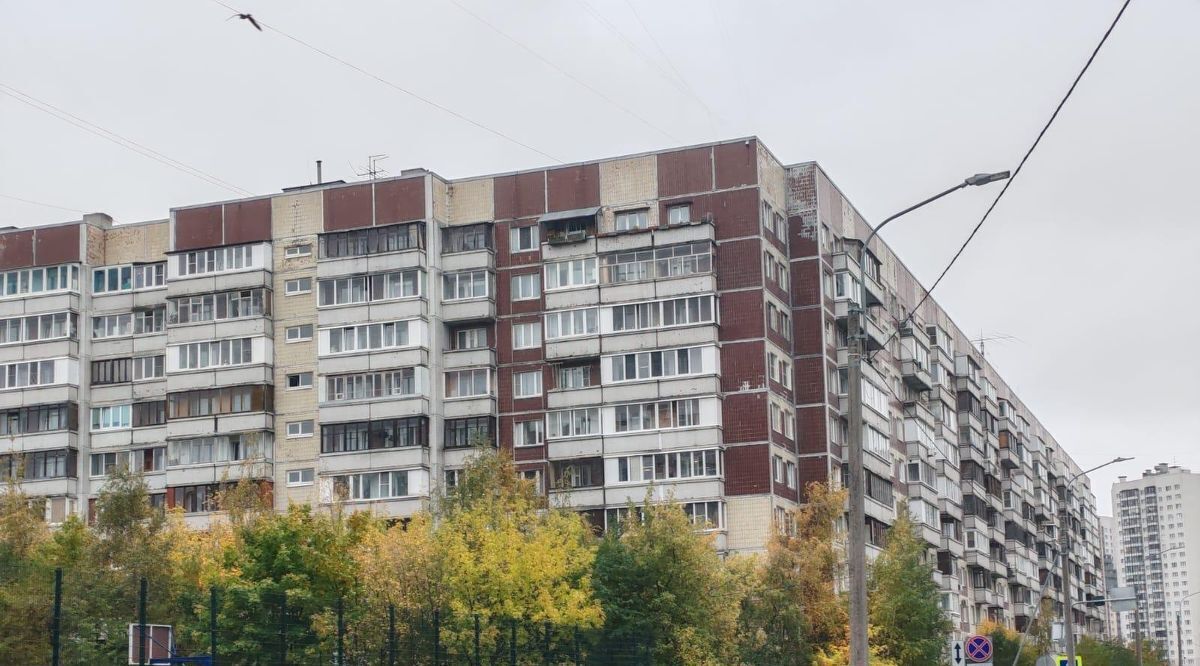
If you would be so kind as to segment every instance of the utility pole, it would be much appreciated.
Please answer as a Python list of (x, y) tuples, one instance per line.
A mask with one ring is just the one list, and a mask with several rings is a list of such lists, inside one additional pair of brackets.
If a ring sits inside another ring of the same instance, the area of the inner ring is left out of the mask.
[(848, 309), (847, 333), (848, 361), (847, 382), (849, 431), (847, 444), (849, 471), (849, 516), (847, 561), (849, 578), (850, 666), (868, 666), (869, 655), (868, 634), (868, 607), (866, 569), (865, 481), (863, 445), (862, 362), (865, 349), (865, 338), (862, 319), (866, 305), (865, 271), (864, 264), (870, 242), (883, 227), (893, 220), (964, 187), (983, 185), (1009, 178), (1008, 171), (990, 174), (977, 174), (950, 188), (885, 219), (871, 231), (863, 243), (857, 258), (860, 269), (860, 286)]
[(1074, 609), (1072, 604), (1070, 550), (1071, 546), (1070, 533), (1070, 514), (1071, 487), (1068, 485), (1065, 490), (1063, 504), (1060, 508), (1064, 517), (1060, 521), (1060, 542), (1062, 569), (1062, 596), (1064, 607), (1064, 634), (1068, 663), (1073, 665), (1076, 661), (1074, 627)]

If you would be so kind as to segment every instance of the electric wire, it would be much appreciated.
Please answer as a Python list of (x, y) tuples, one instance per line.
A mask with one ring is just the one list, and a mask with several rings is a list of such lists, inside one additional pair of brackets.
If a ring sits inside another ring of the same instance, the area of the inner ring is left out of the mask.
[[(564, 160), (513, 137), (440, 103), (413, 91), (293, 35), (255, 17), (256, 22), (264, 28), (331, 60), (399, 92), (502, 139), (561, 164)], [(220, 0), (211, 0), (211, 2), (238, 14), (243, 12)]]
[(69, 207), (57, 205), (29, 199), (0, 193), (0, 198), (8, 199), (28, 204), (61, 210), (69, 212), (82, 213), (80, 214), (86, 213), (86, 211)]
[(461, 11), (528, 53), (541, 62), (631, 117), (676, 143), (682, 141), (666, 130), (656, 125), (644, 117), (558, 65), (523, 42), (505, 32), (494, 24), (465, 6), (456, 0), (447, 0)]
[(162, 153), (80, 117), (65, 110), (4, 83), (0, 82), (0, 93), (26, 105), (104, 139), (170, 167), (219, 187), (229, 190), (244, 196), (249, 196), (253, 193), (194, 167), (170, 157)]
[[(894, 329), (882, 347), (886, 348), (905, 326), (911, 322), (913, 317), (927, 300), (935, 288), (939, 285), (990, 216), (997, 205), (1018, 177), (1027, 162), (1059, 115), (1122, 17), (1132, 0), (1124, 0), (1118, 12), (1066, 92), (1012, 173), (983, 215), (929, 289), (925, 290), (921, 299), (900, 324)], [(868, 357), (868, 361), (873, 360), (873, 354)]]

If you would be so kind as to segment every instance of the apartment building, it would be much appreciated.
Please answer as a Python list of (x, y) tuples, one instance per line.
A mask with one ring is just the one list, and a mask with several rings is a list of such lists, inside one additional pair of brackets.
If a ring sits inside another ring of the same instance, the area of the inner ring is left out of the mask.
[[(1116, 518), (1109, 516), (1099, 516), (1103, 547), (1103, 554), (1104, 574), (1107, 597), (1111, 598), (1113, 589), (1121, 586), (1119, 543), (1119, 536)], [(1105, 611), (1106, 635), (1111, 638), (1125, 641), (1125, 633), (1122, 627), (1122, 613), (1115, 612), (1111, 605), (1105, 605)]]
[[(933, 299), (914, 312), (922, 288), (880, 238), (857, 260), (869, 226), (816, 163), (783, 165), (755, 138), (507, 174), (450, 180), (418, 168), (394, 178), (293, 188), (274, 195), (172, 209), (166, 221), (117, 226), (101, 215), (59, 226), (3, 232), (0, 257), (6, 288), (0, 306), (16, 334), (0, 350), (11, 360), (0, 399), (12, 413), (4, 458), (29, 492), (47, 498), (48, 520), (83, 511), (114, 464), (145, 471), (160, 503), (203, 525), (221, 484), (255, 478), (281, 509), (294, 501), (326, 506), (335, 501), (396, 516), (409, 515), (453, 483), (475, 443), (511, 450), (520, 470), (552, 499), (583, 512), (599, 530), (627, 517), (629, 502), (673, 496), (724, 551), (762, 550), (780, 518), (800, 504), (808, 481), (842, 482), (846, 434), (846, 317), (851, 301), (865, 293), (869, 363), (863, 395), (870, 539), (875, 553), (901, 507), (914, 514), (937, 562), (945, 609), (964, 633), (986, 618), (1023, 627), (1046, 580), (1048, 597), (1061, 588), (1058, 524), (1072, 533), (1073, 594), (1080, 599), (1103, 594), (1101, 547), (1094, 500), (1086, 479), (1066, 489), (1078, 467)], [(1099, 610), (1078, 608), (1074, 617), (1078, 633), (1099, 631)], [(46, 315), (54, 343), (40, 338)]]
[[(1144, 639), (1156, 642), (1173, 664), (1199, 664), (1194, 642), (1193, 608), (1200, 608), (1196, 596), (1200, 589), (1197, 573), (1200, 569), (1200, 515), (1197, 508), (1200, 497), (1200, 476), (1178, 466), (1161, 463), (1134, 480), (1123, 476), (1112, 487), (1112, 498), (1117, 529), (1116, 543), (1122, 585), (1134, 587), (1139, 599), (1139, 611), (1122, 613), (1122, 626), (1127, 639), (1131, 639), (1139, 627)], [(1181, 633), (1183, 656), (1178, 654)]]

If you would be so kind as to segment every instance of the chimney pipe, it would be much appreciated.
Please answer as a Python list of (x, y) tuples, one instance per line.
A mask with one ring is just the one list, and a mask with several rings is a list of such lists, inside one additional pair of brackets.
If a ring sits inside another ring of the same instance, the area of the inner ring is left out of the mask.
[(317, 183), (318, 185), (322, 184), (322, 160), (316, 160), (316, 169)]

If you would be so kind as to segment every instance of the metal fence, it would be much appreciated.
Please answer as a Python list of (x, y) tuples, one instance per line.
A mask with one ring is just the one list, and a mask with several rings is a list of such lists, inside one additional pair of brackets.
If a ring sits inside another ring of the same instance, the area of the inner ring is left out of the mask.
[[(600, 630), (498, 616), (484, 609), (477, 613), (455, 613), (442, 609), (417, 612), (340, 597), (332, 606), (313, 601), (330, 595), (308, 595), (301, 585), (284, 594), (214, 587), (206, 591), (158, 592), (152, 581), (132, 581), (128, 593), (102, 605), (89, 598), (86, 579), (64, 584), (61, 569), (45, 585), (46, 604), (38, 603), (30, 612), (45, 618), (27, 617), (32, 627), (47, 627), (48, 633), (32, 632), (29, 641), (5, 640), (0, 627), (0, 661), (7, 663), (65, 665), (170, 664), (273, 666), (430, 666), (603, 665), (620, 666), (653, 663), (654, 641), (649, 637), (621, 640), (605, 636)], [(5, 617), (0, 625), (17, 620)]]

